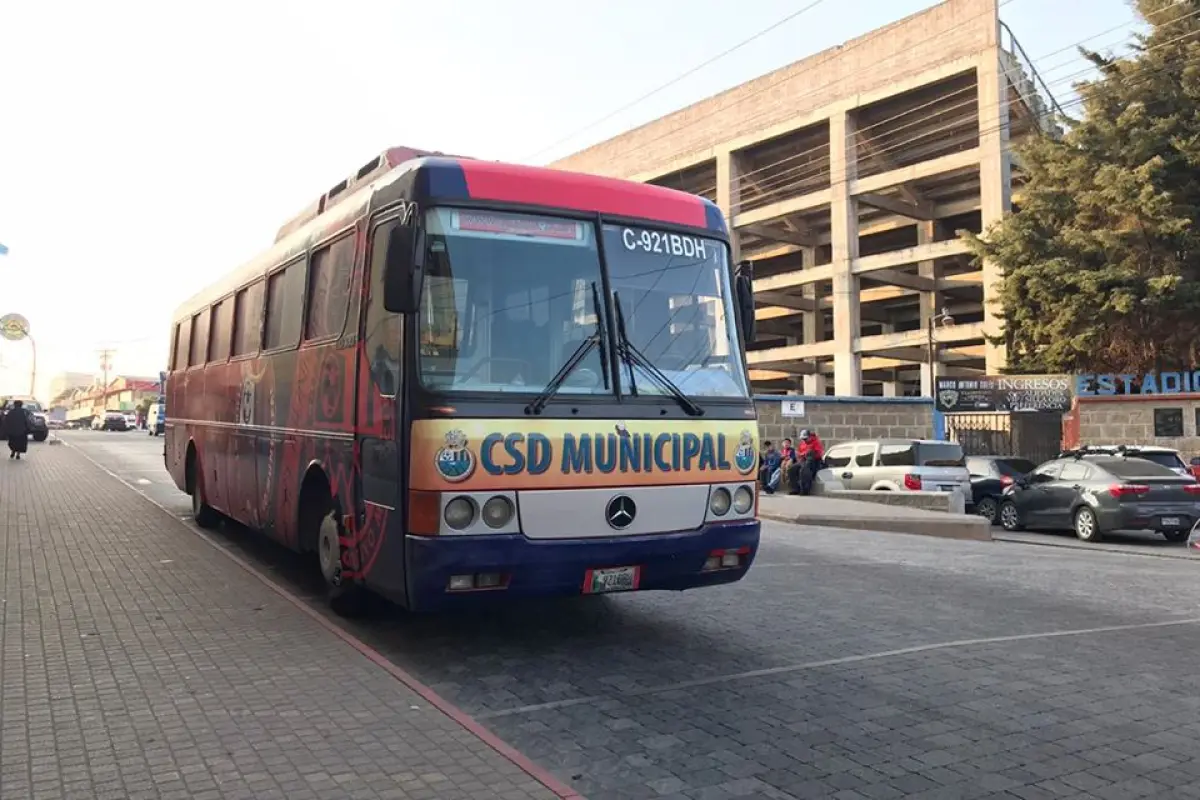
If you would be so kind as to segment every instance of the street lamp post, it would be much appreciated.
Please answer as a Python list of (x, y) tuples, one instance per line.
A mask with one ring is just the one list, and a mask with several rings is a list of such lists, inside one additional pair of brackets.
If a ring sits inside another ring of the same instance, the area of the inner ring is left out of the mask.
[(30, 388), (30, 396), (34, 398), (37, 370), (37, 350), (35, 341), (26, 328), (25, 337), (29, 342), (31, 347), (31, 357), (32, 361), (31, 365)]
[(935, 331), (937, 327), (947, 327), (954, 324), (954, 319), (947, 311), (943, 310), (938, 313), (929, 317), (927, 324), (927, 366), (930, 397), (936, 396), (935, 375), (934, 367), (935, 359)]

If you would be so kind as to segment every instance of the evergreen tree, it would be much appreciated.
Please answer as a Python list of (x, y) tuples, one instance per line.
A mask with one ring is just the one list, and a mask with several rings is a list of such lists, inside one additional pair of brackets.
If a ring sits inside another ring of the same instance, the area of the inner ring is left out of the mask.
[(1112, 59), (1083, 50), (1098, 70), (1098, 78), (1076, 86), (1082, 101), (1081, 120), (1070, 124), (1063, 138), (1033, 137), (1017, 146), (1027, 181), (1019, 210), (988, 229), (982, 238), (968, 235), (978, 257), (992, 260), (1002, 271), (1001, 309), (1012, 371), (1081, 372), (1136, 372), (1182, 366), (1200, 367), (1200, 4), (1200, 0), (1136, 0), (1137, 11), (1150, 26), (1128, 58)]

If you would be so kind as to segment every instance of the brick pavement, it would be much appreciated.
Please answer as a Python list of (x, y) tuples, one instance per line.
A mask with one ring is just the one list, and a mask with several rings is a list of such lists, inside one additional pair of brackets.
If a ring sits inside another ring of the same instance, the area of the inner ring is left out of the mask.
[(274, 591), (69, 447), (34, 447), (27, 461), (0, 463), (0, 797), (6, 800), (81, 798), (93, 800), (284, 798), (553, 798), (556, 794), (454, 719), (450, 718)]

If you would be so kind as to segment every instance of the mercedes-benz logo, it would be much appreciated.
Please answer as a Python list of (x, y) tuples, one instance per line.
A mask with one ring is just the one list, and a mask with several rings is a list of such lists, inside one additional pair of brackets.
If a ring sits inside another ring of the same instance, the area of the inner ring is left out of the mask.
[(625, 529), (634, 521), (637, 511), (636, 504), (632, 498), (624, 495), (619, 495), (612, 498), (608, 503), (605, 510), (605, 518), (610, 527), (619, 530)]

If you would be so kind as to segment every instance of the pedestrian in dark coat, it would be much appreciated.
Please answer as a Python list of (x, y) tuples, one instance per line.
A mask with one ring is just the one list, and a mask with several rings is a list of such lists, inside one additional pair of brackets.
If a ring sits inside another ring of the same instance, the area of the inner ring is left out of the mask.
[(21, 400), (15, 400), (3, 417), (3, 432), (8, 442), (10, 453), (10, 459), (20, 459), (21, 455), (27, 451), (29, 428), (28, 416)]

